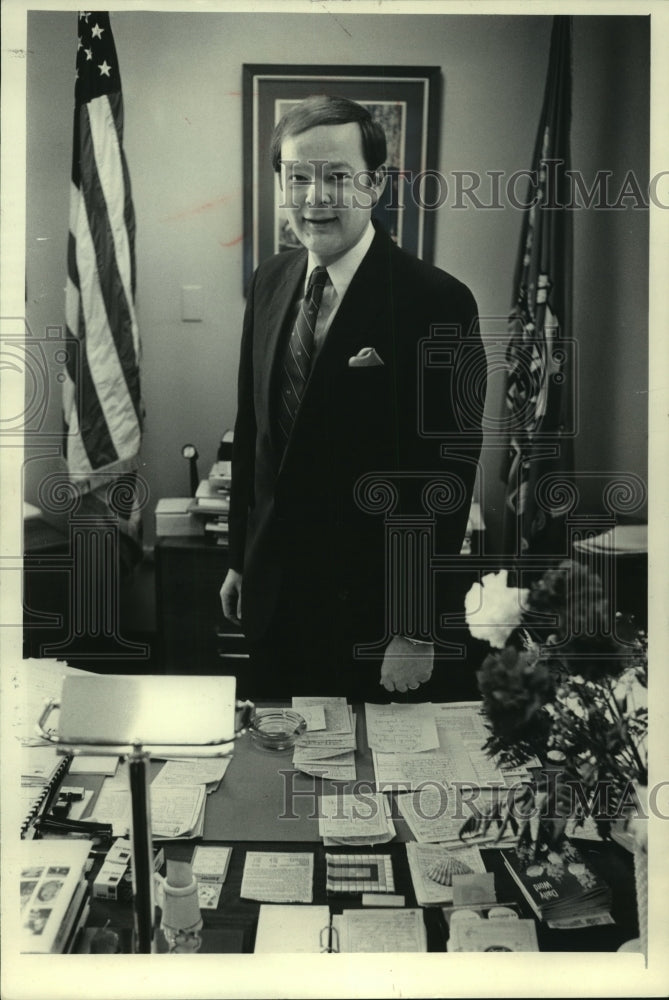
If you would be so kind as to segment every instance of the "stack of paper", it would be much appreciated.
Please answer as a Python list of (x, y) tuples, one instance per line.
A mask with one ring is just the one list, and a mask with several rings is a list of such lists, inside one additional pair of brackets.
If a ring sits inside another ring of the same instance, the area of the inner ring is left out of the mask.
[(43, 747), (31, 746), (22, 748), (20, 755), (21, 779), (21, 790), (20, 799), (22, 816), (26, 816), (34, 811), (35, 816), (39, 807), (39, 803), (43, 798), (45, 790), (52, 780), (57, 771), (62, 759), (58, 754), (55, 747)]
[[(426, 783), (421, 789), (397, 795), (398, 809), (418, 843), (460, 844), (463, 827), (473, 818), (479, 820), (484, 814), (489, 816), (494, 790), (466, 788), (464, 796), (459, 788), (446, 784)], [(500, 839), (501, 828), (499, 823), (491, 823), (484, 834), (477, 828), (476, 841), (478, 846), (511, 842), (516, 838), (509, 823), (503, 835)]]
[(206, 793), (210, 794), (218, 789), (232, 757), (219, 757), (215, 758), (191, 759), (183, 760), (173, 759), (166, 762), (152, 782), (152, 789), (159, 788), (170, 788), (175, 786), (204, 785)]
[(230, 505), (229, 496), (227, 489), (213, 485), (209, 479), (202, 479), (196, 490), (195, 498), (189, 508), (191, 512), (196, 513), (208, 514), (211, 513), (223, 516), (228, 514)]
[(381, 753), (417, 753), (423, 751), (434, 750), (439, 747), (439, 740), (432, 703), (412, 704), (398, 704), (380, 705), (367, 703), (365, 707), (368, 745), (375, 751)]
[(315, 697), (293, 697), (292, 702), (293, 709), (303, 715), (307, 721), (307, 731), (297, 740), (293, 756), (293, 762), (296, 768), (306, 773), (335, 780), (354, 780), (356, 776), (354, 753), (356, 748), (355, 717), (350, 706), (343, 697)]
[(391, 818), (389, 804), (383, 793), (351, 793), (332, 795), (324, 795), (320, 799), (319, 833), (326, 846), (337, 845), (349, 846), (370, 845), (389, 842), (395, 835), (395, 828)]
[(409, 952), (427, 952), (426, 932), (422, 912), (417, 909), (357, 909), (344, 911), (340, 916), (332, 916), (333, 926), (337, 931), (340, 952), (345, 953), (363, 952), (368, 953)]
[(56, 770), (62, 758), (58, 753), (55, 746), (28, 746), (23, 748), (20, 758), (21, 774), (21, 783), (23, 787), (31, 786), (38, 787), (48, 784), (51, 777)]
[(367, 728), (378, 790), (418, 790), (428, 782), (444, 787), (457, 783), (466, 783), (477, 787), (510, 786), (529, 777), (528, 769), (534, 762), (521, 769), (503, 770), (482, 749), (489, 735), (482, 716), (480, 702), (379, 706), (366, 704)]
[(203, 836), (205, 812), (205, 786), (201, 785), (182, 786), (160, 786), (151, 790), (151, 827), (154, 839), (188, 839)]
[[(176, 785), (166, 782), (151, 786), (150, 800), (152, 833), (155, 839), (189, 839), (203, 836), (206, 794), (204, 784)], [(112, 824), (114, 836), (123, 836), (130, 832), (131, 820), (131, 804), (127, 767), (125, 763), (119, 770), (116, 777), (105, 779), (95, 804), (93, 820)]]

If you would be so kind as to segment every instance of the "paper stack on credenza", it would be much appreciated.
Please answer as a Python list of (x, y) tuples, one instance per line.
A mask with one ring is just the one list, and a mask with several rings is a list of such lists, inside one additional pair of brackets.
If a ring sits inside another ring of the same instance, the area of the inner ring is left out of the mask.
[(201, 522), (206, 538), (214, 544), (227, 545), (229, 527), (228, 523), (230, 502), (229, 487), (213, 485), (211, 479), (203, 479), (197, 488), (196, 495), (189, 508), (190, 512), (196, 516)]

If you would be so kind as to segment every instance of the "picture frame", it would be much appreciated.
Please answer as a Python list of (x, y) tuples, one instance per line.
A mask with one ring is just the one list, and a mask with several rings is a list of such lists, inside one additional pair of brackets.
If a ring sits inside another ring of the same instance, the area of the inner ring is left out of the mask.
[(441, 66), (362, 66), (243, 64), (243, 174), (244, 178), (243, 219), (243, 279), (245, 291), (254, 271), (262, 260), (298, 244), (290, 229), (286, 214), (280, 207), (280, 184), (270, 162), (270, 144), (274, 126), (291, 105), (313, 94), (330, 94), (348, 98), (369, 107), (373, 117), (385, 127), (388, 145), (388, 181), (383, 195), (373, 214), (385, 227), (398, 245), (431, 264), (433, 256), (434, 236), (434, 188), (439, 149), (439, 120), (441, 89)]

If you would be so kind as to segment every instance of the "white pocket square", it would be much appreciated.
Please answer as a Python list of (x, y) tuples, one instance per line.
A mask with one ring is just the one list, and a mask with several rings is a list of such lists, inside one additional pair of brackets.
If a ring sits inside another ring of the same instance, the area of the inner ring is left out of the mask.
[(366, 367), (384, 365), (383, 361), (374, 348), (370, 347), (364, 347), (356, 355), (349, 358), (348, 363), (348, 367)]

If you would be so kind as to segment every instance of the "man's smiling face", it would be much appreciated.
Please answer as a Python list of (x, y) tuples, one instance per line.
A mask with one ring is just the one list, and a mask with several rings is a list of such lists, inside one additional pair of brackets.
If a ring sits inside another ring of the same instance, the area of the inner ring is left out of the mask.
[(314, 256), (318, 263), (326, 266), (341, 257), (358, 242), (367, 227), (373, 206), (383, 186), (366, 181), (370, 173), (364, 158), (360, 128), (356, 122), (316, 126), (298, 135), (285, 137), (281, 149), (281, 176), (283, 192), (292, 229), (299, 240)]

